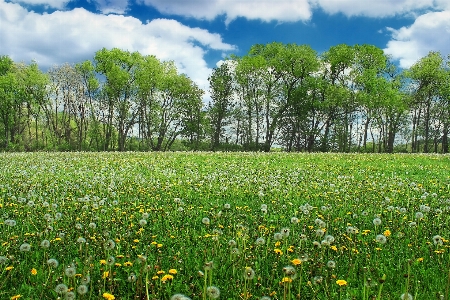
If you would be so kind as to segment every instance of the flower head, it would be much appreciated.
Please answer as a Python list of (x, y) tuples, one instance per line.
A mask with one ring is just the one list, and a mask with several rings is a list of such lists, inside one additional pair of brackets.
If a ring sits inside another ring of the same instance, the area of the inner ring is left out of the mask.
[(104, 294), (103, 292), (103, 296), (102, 294), (103, 298), (104, 298), (108, 300), (114, 300), (115, 298), (115, 296), (109, 293), (105, 292)]
[(218, 288), (214, 286), (211, 286), (207, 287), (207, 288), (206, 292), (208, 296), (209, 297), (212, 299), (216, 299), (219, 298), (220, 294), (220, 292), (219, 288)]
[(340, 279), (341, 280), (337, 280), (336, 283), (337, 284), (340, 286), (346, 286), (347, 285), (347, 281)]
[(252, 280), (255, 276), (255, 271), (250, 267), (246, 267), (244, 273), (244, 279), (248, 280)]

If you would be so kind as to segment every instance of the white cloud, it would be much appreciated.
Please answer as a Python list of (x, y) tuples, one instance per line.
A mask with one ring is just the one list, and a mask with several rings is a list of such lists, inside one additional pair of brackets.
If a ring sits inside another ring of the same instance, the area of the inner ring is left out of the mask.
[(181, 72), (186, 74), (202, 88), (206, 89), (208, 85), (207, 78), (211, 71), (204, 58), (206, 52), (212, 50), (223, 52), (233, 50), (234, 46), (223, 42), (220, 35), (211, 33), (206, 30), (188, 27), (174, 20), (158, 19), (144, 24), (136, 18), (117, 15), (101, 15), (92, 13), (80, 8), (69, 11), (59, 11), (49, 14), (39, 14), (29, 11), (17, 4), (9, 3), (0, 0), (0, 54), (8, 55), (15, 61), (31, 62), (34, 58), (43, 69), (56, 64), (81, 62), (94, 57), (95, 52), (104, 47), (109, 48), (115, 47), (130, 51), (138, 51), (144, 55), (154, 55), (162, 60), (173, 60)]
[(446, 0), (377, 0), (373, 1), (367, 0), (308, 0), (313, 4), (321, 8), (326, 12), (330, 14), (342, 13), (347, 16), (385, 17), (399, 15), (405, 15), (413, 14), (418, 11), (425, 10), (431, 10), (429, 9), (438, 10), (445, 9), (450, 7), (450, 1)]
[(15, 3), (19, 3), (27, 5), (42, 5), (45, 7), (53, 8), (58, 9), (63, 9), (66, 5), (67, 3), (71, 1), (72, 0), (11, 0), (11, 2)]
[(226, 15), (226, 24), (239, 17), (255, 20), (261, 20), (266, 22), (273, 21), (284, 21), (288, 22), (309, 20), (311, 16), (311, 7), (307, 0), (214, 0), (196, 0), (192, 1), (180, 0), (138, 0), (139, 3), (149, 5), (154, 7), (163, 13), (173, 14), (203, 19), (211, 20), (218, 16), (222, 15)]
[(400, 62), (400, 66), (404, 68), (408, 68), (431, 51), (440, 51), (442, 55), (446, 55), (450, 54), (450, 11), (432, 12), (419, 16), (411, 26), (398, 29), (389, 29), (392, 33), (392, 40), (388, 42), (385, 52)]

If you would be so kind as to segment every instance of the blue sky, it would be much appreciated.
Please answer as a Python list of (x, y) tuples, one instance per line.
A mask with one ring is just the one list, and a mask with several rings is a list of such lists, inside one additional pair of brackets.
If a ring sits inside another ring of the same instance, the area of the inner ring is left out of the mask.
[(126, 50), (155, 55), (162, 60), (174, 60), (180, 71), (187, 74), (203, 89), (208, 89), (207, 77), (219, 61), (230, 54), (245, 55), (252, 44), (275, 42), (307, 44), (320, 53), (335, 45), (342, 44), (373, 44), (385, 50), (402, 68), (407, 68), (430, 51), (439, 51), (444, 55), (450, 54), (450, 0), (79, 0), (0, 0), (0, 55), (8, 55), (16, 61), (30, 62), (35, 59), (44, 70), (54, 65), (79, 62), (93, 58), (95, 52), (104, 47), (109, 48), (117, 47)]

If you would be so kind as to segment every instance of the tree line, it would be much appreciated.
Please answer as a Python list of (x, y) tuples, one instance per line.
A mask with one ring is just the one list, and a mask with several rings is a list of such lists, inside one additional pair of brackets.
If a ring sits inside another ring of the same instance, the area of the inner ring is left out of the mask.
[(286, 151), (381, 152), (427, 152), (448, 153), (448, 141), (450, 117), (450, 57), (445, 58), (438, 52), (431, 52), (406, 70), (399, 69), (381, 49), (371, 45), (337, 45), (320, 54), (307, 45), (274, 43), (253, 45), (248, 53), (242, 56), (231, 56), (214, 69), (208, 78), (210, 101), (203, 103), (204, 92), (188, 76), (179, 73), (173, 62), (118, 49), (102, 49), (96, 52), (93, 59), (78, 63), (55, 66), (43, 73), (35, 61), (30, 64), (16, 63), (7, 56), (0, 56), (0, 151), (118, 151), (217, 150), (269, 151), (277, 147)]

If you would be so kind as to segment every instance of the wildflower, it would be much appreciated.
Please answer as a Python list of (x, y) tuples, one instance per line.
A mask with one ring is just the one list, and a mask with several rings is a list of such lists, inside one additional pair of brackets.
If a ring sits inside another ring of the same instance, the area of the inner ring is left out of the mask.
[(34, 268), (31, 269), (31, 273), (33, 276), (37, 275), (38, 271), (37, 273), (37, 270)]
[(261, 237), (260, 237), (256, 239), (255, 244), (258, 246), (264, 245), (265, 243), (265, 239)]
[(147, 223), (148, 222), (144, 219), (142, 219), (139, 221), (139, 225), (142, 227), (146, 225)]
[(400, 298), (400, 299), (405, 300), (413, 300), (413, 296), (411, 294), (407, 293), (405, 295), (405, 293), (401, 295)]
[(133, 263), (129, 261), (128, 261), (124, 263), (124, 266), (129, 267), (133, 265)]
[(58, 267), (59, 263), (56, 259), (50, 258), (52, 259), (48, 259), (47, 262), (48, 266), (49, 264), (49, 267), (56, 268)]
[(113, 250), (115, 247), (115, 242), (111, 239), (109, 239), (105, 244), (105, 246), (104, 244), (105, 249), (109, 250)]
[(88, 226), (92, 229), (96, 229), (97, 226), (96, 223), (92, 222), (91, 223), (90, 222)]
[(167, 272), (170, 274), (175, 275), (177, 274), (177, 270), (175, 269), (171, 269)]
[(291, 223), (293, 224), (295, 224), (299, 223), (299, 219), (296, 217), (291, 217)]
[(4, 224), (8, 226), (12, 227), (16, 226), (17, 222), (16, 221), (11, 219), (8, 219), (4, 221)]
[(298, 258), (294, 259), (290, 262), (296, 266), (301, 264), (303, 262), (299, 259)]
[(417, 257), (417, 262), (421, 262), (425, 259), (422, 257), (418, 258)]
[(64, 284), (60, 283), (62, 284), (58, 284), (55, 288), (56, 293), (60, 294), (64, 294), (68, 291), (68, 287)]
[(77, 268), (73, 267), (70, 266), (66, 268), (65, 271), (65, 275), (70, 278), (75, 276), (76, 274), (76, 269)]
[(173, 280), (173, 276), (169, 274), (165, 274), (167, 275), (164, 275), (161, 279), (162, 282), (166, 282), (168, 280)]
[(331, 269), (333, 269), (337, 266), (336, 265), (335, 261), (331, 260), (327, 262), (327, 267)]
[(316, 236), (318, 237), (322, 237), (324, 235), (325, 231), (322, 229), (317, 229), (315, 232)]
[(358, 232), (357, 228), (352, 226), (348, 226), (346, 229), (347, 234), (356, 234)]
[(293, 280), (289, 277), (284, 277), (281, 282), (282, 283), (291, 283), (292, 281)]
[(340, 286), (346, 286), (347, 285), (347, 281), (340, 279), (341, 280), (337, 280), (336, 283), (337, 284)]
[(375, 218), (374, 220), (373, 218), (373, 224), (376, 226), (382, 225), (380, 224), (382, 223), (380, 218)]
[(133, 283), (137, 281), (137, 276), (133, 273), (131, 273), (128, 277), (128, 279), (127, 277), (128, 282), (132, 282)]
[(11, 300), (15, 300), (20, 298), (23, 296), (19, 294), (17, 295), (15, 295), (10, 298)]
[(109, 293), (105, 292), (104, 294), (103, 292), (103, 296), (102, 294), (103, 298), (104, 298), (108, 300), (114, 300), (115, 298), (115, 296)]
[(21, 243), (20, 250), (22, 252), (29, 252), (31, 249), (31, 245), (27, 243), (23, 243), (22, 245)]
[(205, 271), (212, 270), (213, 268), (213, 261), (210, 261), (204, 264), (204, 269)]
[(90, 276), (88, 275), (86, 275), (82, 277), (80, 281), (81, 283), (81, 284), (85, 285), (89, 284), (90, 280)]
[(77, 289), (77, 293), (81, 295), (83, 295), (87, 293), (88, 291), (88, 286), (83, 284), (82, 284), (78, 286)]
[(330, 235), (325, 235), (324, 240), (326, 240), (329, 244), (330, 242), (330, 244), (334, 242), (335, 240), (334, 236)]
[(296, 269), (292, 266), (285, 266), (283, 269), (283, 271), (287, 277), (288, 276), (291, 279), (295, 279), (297, 275), (297, 273)]
[(170, 300), (185, 300), (186, 298), (186, 296), (182, 294), (175, 294), (171, 296)]
[(231, 206), (229, 203), (225, 203), (223, 207), (224, 207), (224, 209), (228, 210), (229, 208), (230, 210)]
[(279, 255), (282, 255), (283, 253), (283, 251), (277, 248), (273, 250), (275, 251), (274, 252)]
[(410, 227), (414, 227), (418, 224), (417, 223), (413, 221), (409, 223), (409, 224)]
[(313, 279), (314, 284), (321, 284), (323, 281), (323, 277), (321, 276), (315, 276)]
[(216, 287), (214, 286), (210, 286), (208, 287), (207, 288), (206, 292), (208, 296), (209, 297), (213, 299), (215, 299), (219, 298), (220, 294), (220, 290)]
[(15, 268), (13, 266), (9, 266), (4, 269), (7, 271), (9, 271)]
[(286, 227), (281, 229), (281, 233), (282, 237), (286, 238), (287, 237), (288, 237), (290, 233), (290, 229)]
[(228, 245), (231, 247), (235, 247), (237, 244), (237, 242), (233, 239), (232, 239), (228, 241)]
[(250, 267), (246, 267), (244, 273), (244, 279), (247, 280), (252, 280), (255, 276), (255, 271)]
[(86, 243), (86, 239), (82, 237), (80, 237), (77, 239), (77, 243), (84, 244), (82, 243)]
[(277, 231), (274, 235), (274, 240), (277, 241), (281, 240), (283, 237), (282, 233), (278, 232)]
[(42, 240), (40, 244), (41, 248), (42, 248), (46, 249), (50, 247), (50, 241), (45, 239), (43, 241)]
[(436, 245), (441, 245), (443, 244), (443, 240), (441, 236), (440, 235), (436, 235), (431, 239), (433, 239), (433, 243)]
[(383, 234), (385, 237), (389, 237), (391, 235), (391, 231), (389, 230), (385, 230), (383, 233)]
[(308, 254), (305, 253), (305, 254), (300, 255), (299, 259), (303, 262), (301, 263), (306, 262), (307, 262), (309, 258)]
[(9, 259), (5, 256), (0, 256), (0, 265), (3, 264), (5, 264), (8, 260)]
[(64, 294), (64, 299), (67, 300), (75, 299), (75, 293), (71, 291), (68, 292)]
[(415, 218), (418, 220), (423, 219), (424, 216), (422, 212), (416, 212), (415, 214)]
[(381, 234), (380, 234), (376, 236), (375, 240), (379, 243), (381, 244), (385, 244), (387, 240), (386, 238), (387, 237)]
[(105, 279), (109, 277), (109, 271), (105, 271), (102, 276), (102, 279)]
[(338, 249), (335, 245), (333, 245), (329, 248), (335, 251), (339, 250)]
[(202, 218), (202, 223), (206, 225), (209, 225), (210, 223), (210, 219), (206, 217)]
[(109, 256), (106, 262), (107, 265), (110, 266), (114, 265), (115, 261), (115, 258), (113, 256)]

